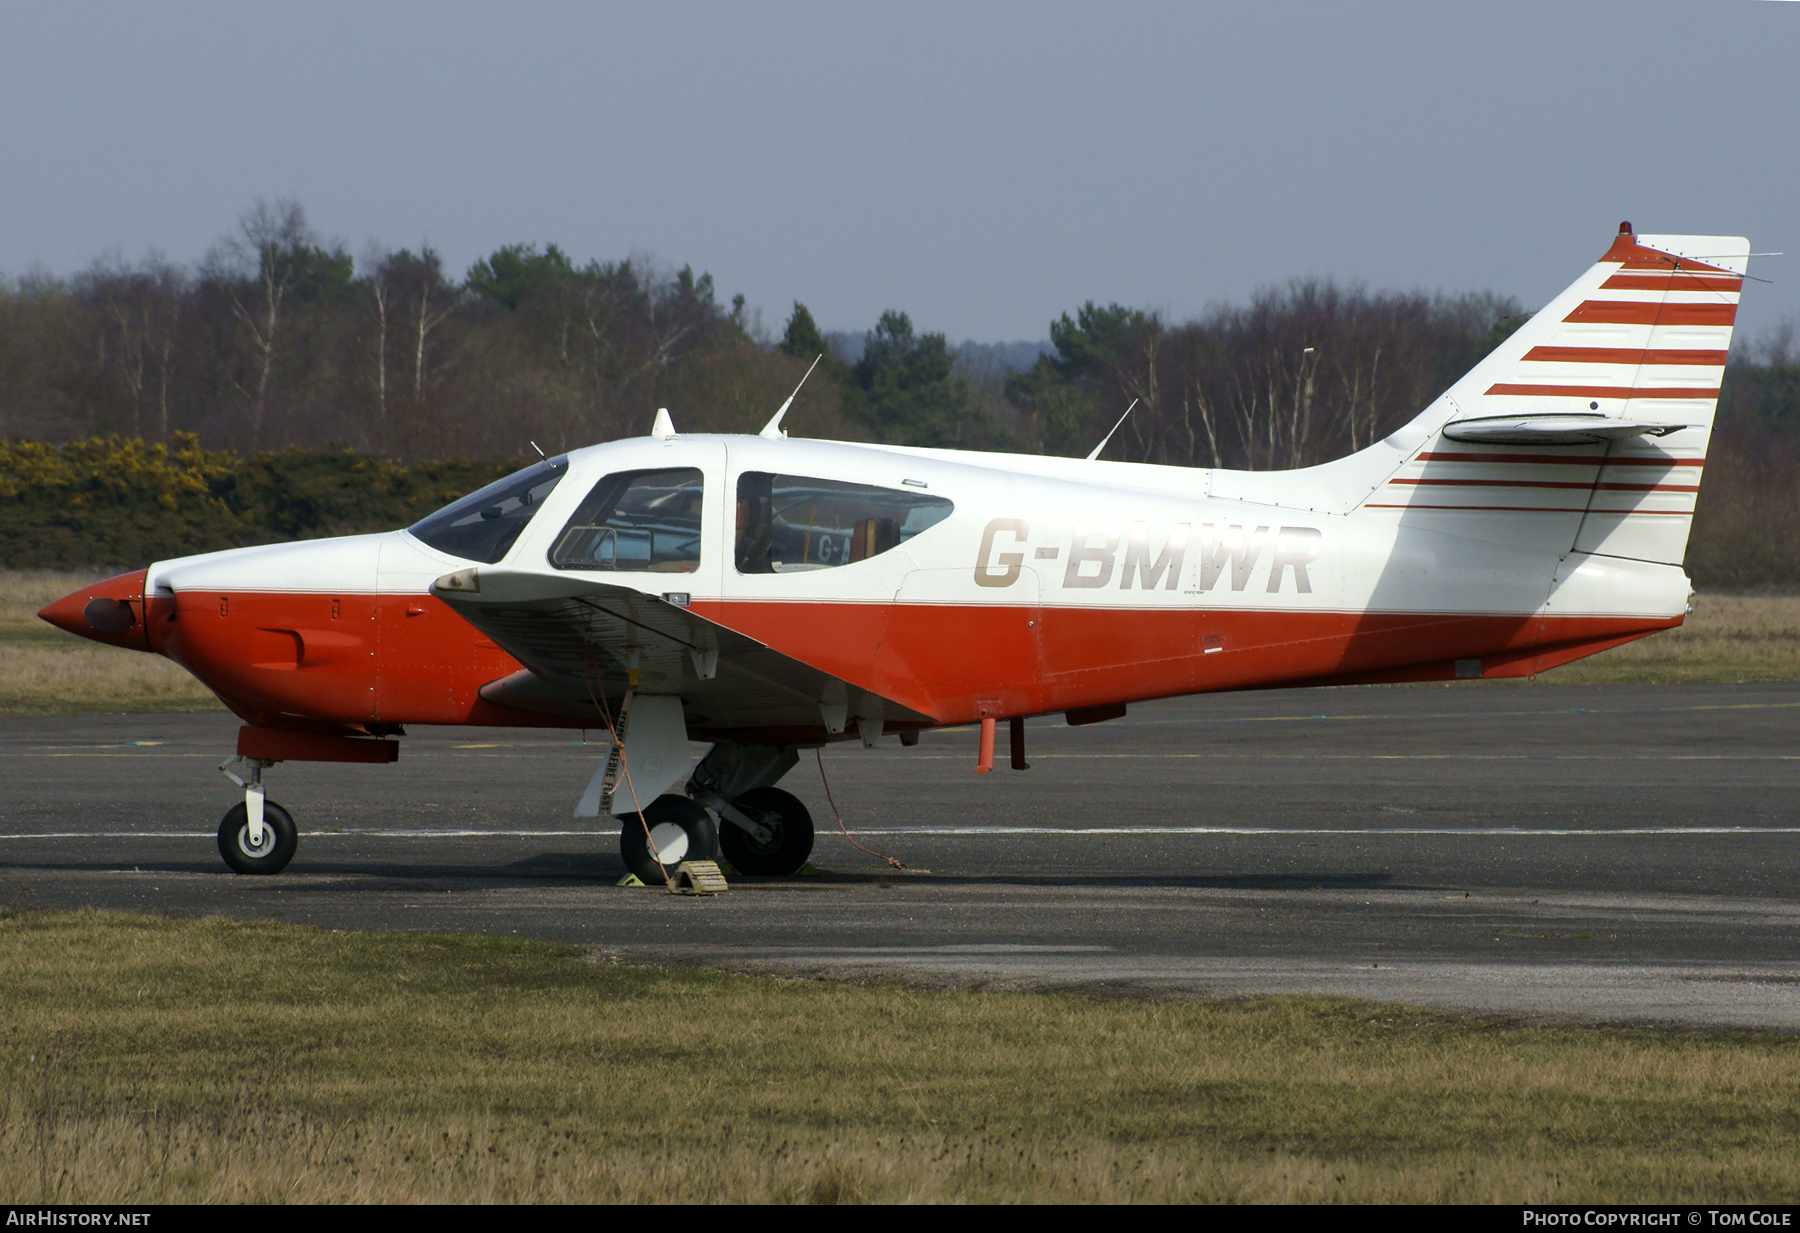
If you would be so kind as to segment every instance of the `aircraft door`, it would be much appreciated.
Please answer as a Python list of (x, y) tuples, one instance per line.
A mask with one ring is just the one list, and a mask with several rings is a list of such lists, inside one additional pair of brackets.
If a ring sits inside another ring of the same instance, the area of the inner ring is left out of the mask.
[(676, 438), (655, 453), (635, 456), (633, 466), (607, 473), (594, 481), (550, 546), (548, 560), (551, 567), (668, 598), (682, 604), (719, 593), (724, 550), (718, 548), (721, 525), (730, 525), (721, 490), (725, 454), (723, 445), (714, 441), (689, 441)]

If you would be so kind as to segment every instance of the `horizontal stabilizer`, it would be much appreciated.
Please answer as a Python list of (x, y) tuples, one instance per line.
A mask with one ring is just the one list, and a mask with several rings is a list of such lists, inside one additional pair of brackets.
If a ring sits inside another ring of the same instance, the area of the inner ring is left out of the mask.
[(1589, 445), (1643, 436), (1659, 437), (1687, 428), (1686, 424), (1638, 421), (1598, 415), (1554, 414), (1486, 417), (1453, 421), (1442, 430), (1444, 438), (1463, 443), (1524, 446)]

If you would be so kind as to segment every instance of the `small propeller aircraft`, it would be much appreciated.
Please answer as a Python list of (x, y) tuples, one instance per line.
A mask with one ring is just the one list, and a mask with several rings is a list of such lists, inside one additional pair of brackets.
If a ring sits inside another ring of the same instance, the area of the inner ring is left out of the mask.
[[(263, 772), (280, 761), (395, 762), (409, 724), (601, 728), (613, 735), (575, 816), (618, 816), (625, 863), (648, 882), (677, 860), (723, 857), (744, 874), (791, 875), (807, 862), (814, 830), (803, 804), (775, 785), (805, 750), (843, 739), (915, 745), (923, 729), (977, 725), (976, 771), (991, 770), (998, 723), (1008, 724), (1012, 766), (1024, 767), (1024, 718), (1060, 712), (1072, 726), (1120, 717), (1137, 700), (1246, 688), (1517, 677), (1534, 674), (1682, 623), (1691, 590), (1682, 562), (1750, 247), (1743, 238), (1633, 234), (1626, 223), (1600, 261), (1402, 429), (1356, 454), (1302, 470), (1250, 472), (790, 439), (776, 417), (757, 435), (681, 435), (663, 410), (649, 434), (550, 457), (455, 502), (406, 530), (217, 552), (160, 562), (73, 593), (39, 614), (65, 631), (174, 659), (212, 689), (245, 723), (224, 772), (245, 790), (218, 830), (223, 859), (239, 873), (275, 874), (295, 855), (296, 823), (264, 795)], [(695, 765), (687, 742), (712, 742)]]

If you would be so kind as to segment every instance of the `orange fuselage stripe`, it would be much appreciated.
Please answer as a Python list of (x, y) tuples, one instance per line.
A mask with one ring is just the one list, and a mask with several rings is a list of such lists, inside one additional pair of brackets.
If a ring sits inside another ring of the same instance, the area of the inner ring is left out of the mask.
[[(949, 723), (971, 722), (996, 699), (1001, 715), (1027, 715), (1214, 690), (1250, 688), (1300, 678), (1396, 671), (1458, 658), (1526, 655), (1535, 647), (1632, 636), (1679, 623), (1679, 618), (1327, 612), (1283, 610), (1291, 595), (1256, 610), (1185, 607), (1085, 607), (696, 600), (693, 611), (851, 683)], [(158, 650), (186, 666), (251, 722), (278, 727), (314, 721), (575, 727), (579, 724), (495, 706), (479, 699), (480, 686), (520, 667), (433, 597), (183, 592), (178, 602), (162, 598), (152, 603), (151, 636)]]

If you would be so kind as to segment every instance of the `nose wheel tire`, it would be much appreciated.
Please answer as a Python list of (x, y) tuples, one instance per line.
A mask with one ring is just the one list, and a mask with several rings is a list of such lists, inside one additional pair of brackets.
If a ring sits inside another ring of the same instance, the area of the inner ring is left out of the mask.
[(728, 824), (720, 832), (720, 847), (730, 865), (741, 873), (770, 876), (791, 876), (805, 867), (814, 843), (813, 822), (804, 805), (790, 793), (773, 787), (751, 789), (733, 801), (733, 805), (775, 833), (766, 844), (740, 827)]
[(286, 867), (296, 853), (298, 837), (297, 827), (287, 811), (273, 802), (265, 802), (261, 843), (254, 846), (250, 840), (247, 807), (241, 801), (225, 814), (218, 832), (218, 846), (225, 863), (237, 874), (274, 875)]
[[(652, 801), (644, 808), (642, 821), (636, 812), (619, 816), (621, 855), (628, 869), (648, 885), (663, 885), (663, 874), (657, 863), (672, 874), (675, 866), (684, 860), (716, 860), (719, 852), (718, 832), (711, 815), (702, 807), (685, 796), (666, 794)], [(650, 851), (653, 843), (656, 851), (654, 859)], [(649, 831), (648, 842), (645, 833), (646, 823)]]

